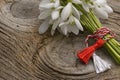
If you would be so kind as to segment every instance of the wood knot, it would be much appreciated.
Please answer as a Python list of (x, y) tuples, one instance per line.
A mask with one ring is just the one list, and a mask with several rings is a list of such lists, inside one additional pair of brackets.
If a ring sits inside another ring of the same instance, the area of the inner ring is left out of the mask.
[(0, 14), (0, 18), (1, 22), (2, 22), (6, 25), (16, 30), (27, 32), (38, 32), (38, 28), (41, 23), (41, 22), (42, 21), (38, 20), (39, 10), (39, 6), (40, 0), (21, 0), (17, 1), (14, 1), (10, 3), (3, 4), (0, 9), (1, 10)]
[(21, 1), (13, 3), (11, 7), (11, 12), (14, 17), (25, 19), (37, 18), (40, 13), (39, 10), (39, 6), (38, 6), (40, 2), (38, 1), (31, 0), (29, 1)]

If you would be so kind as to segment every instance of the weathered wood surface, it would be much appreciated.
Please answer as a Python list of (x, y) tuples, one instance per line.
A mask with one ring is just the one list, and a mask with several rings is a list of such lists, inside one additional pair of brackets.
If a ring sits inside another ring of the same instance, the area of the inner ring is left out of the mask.
[[(37, 18), (39, 14), (38, 5), (40, 1), (41, 0), (0, 0), (0, 80), (39, 80), (43, 79), (46, 80), (71, 80), (71, 79), (75, 80), (79, 80), (83, 79), (88, 80), (120, 80), (120, 69), (119, 65), (116, 64), (109, 54), (105, 49), (101, 49), (97, 51), (98, 55), (100, 56), (107, 61), (112, 64), (112, 69), (104, 73), (98, 74), (96, 74), (93, 65), (92, 61), (87, 65), (85, 65), (78, 61), (76, 56), (75, 55), (76, 50), (85, 47), (83, 43), (86, 35), (85, 33), (81, 34), (78, 35), (80, 36), (70, 35), (70, 37), (66, 37), (58, 33), (53, 36), (51, 36), (49, 31), (43, 35), (39, 35), (38, 33), (38, 29), (40, 24), (40, 22)], [(101, 20), (101, 21), (105, 27), (106, 26), (110, 28), (113, 32), (117, 34), (116, 40), (117, 39), (120, 43), (120, 0), (108, 0), (109, 4), (111, 5), (114, 10), (114, 14), (110, 14), (110, 18), (107, 20)]]

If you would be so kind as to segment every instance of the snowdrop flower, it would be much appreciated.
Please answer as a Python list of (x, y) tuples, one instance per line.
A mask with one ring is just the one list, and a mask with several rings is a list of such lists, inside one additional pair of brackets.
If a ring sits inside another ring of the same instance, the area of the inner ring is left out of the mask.
[(64, 35), (68, 35), (67, 34), (72, 32), (77, 35), (78, 35), (79, 31), (79, 30), (83, 31), (83, 28), (80, 22), (77, 18), (72, 15), (71, 15), (68, 20), (68, 21), (60, 23), (59, 26), (60, 27), (62, 32), (63, 32)]
[(93, 9), (97, 17), (98, 15), (99, 18), (106, 19), (108, 18), (108, 13), (112, 13), (113, 12), (112, 8), (108, 5), (106, 0), (95, 0), (94, 3), (95, 8)]
[(74, 7), (73, 3), (77, 4), (81, 4), (82, 2), (79, 0), (72, 0), (72, 2), (69, 2), (63, 9), (61, 13), (61, 17), (63, 21), (66, 20), (67, 20), (68, 16), (69, 18), (72, 13), (76, 18), (80, 19), (80, 16), (82, 12), (79, 11), (75, 8), (77, 7)]
[(80, 18), (81, 12), (80, 12), (76, 9), (72, 3), (79, 4), (81, 4), (80, 0), (73, 0), (73, 1), (68, 3), (63, 9), (61, 13), (61, 23), (59, 24), (59, 28), (60, 27), (62, 32), (63, 32), (64, 35), (68, 35), (67, 34), (72, 32), (77, 35), (78, 35), (79, 31), (79, 30), (83, 31), (83, 28), (79, 20), (80, 20)]
[(44, 19), (46, 20), (40, 25), (39, 29), (39, 33), (42, 34), (46, 32), (50, 25), (51, 24), (53, 24), (53, 28), (52, 33), (53, 34), (55, 28), (56, 30), (55, 26), (56, 28), (56, 24), (58, 24), (58, 20), (60, 19), (58, 19), (60, 16), (60, 10), (64, 7), (60, 6), (60, 1), (58, 0), (52, 0), (50, 3), (50, 0), (45, 0), (41, 2), (39, 6), (39, 8), (41, 11), (41, 13), (38, 18), (41, 20)]
[(41, 14), (39, 15), (39, 19), (45, 19), (51, 15), (52, 19), (54, 20), (58, 18), (59, 16), (60, 9), (62, 9), (62, 6), (60, 6), (60, 1), (58, 0), (54, 0), (51, 2), (48, 0), (44, 1), (42, 1), (39, 6), (40, 11), (41, 9)]

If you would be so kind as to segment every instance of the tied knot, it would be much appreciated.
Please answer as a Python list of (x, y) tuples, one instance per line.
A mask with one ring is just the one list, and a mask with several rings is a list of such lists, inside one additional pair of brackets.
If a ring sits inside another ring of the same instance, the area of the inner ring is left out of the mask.
[(96, 49), (97, 49), (103, 46), (105, 42), (105, 40), (101, 39), (100, 39), (92, 46)]
[(92, 35), (88, 35), (86, 38), (85, 43), (88, 48), (88, 42), (89, 38), (94, 38), (95, 40), (102, 39), (105, 35), (110, 34), (110, 36), (106, 38), (106, 41), (116, 36), (115, 35), (115, 34), (111, 32), (111, 30), (107, 28), (99, 28), (101, 29), (97, 29)]

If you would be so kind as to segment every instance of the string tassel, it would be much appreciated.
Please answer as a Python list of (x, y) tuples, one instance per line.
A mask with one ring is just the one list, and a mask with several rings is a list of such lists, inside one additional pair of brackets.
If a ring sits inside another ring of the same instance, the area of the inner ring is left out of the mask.
[[(85, 45), (86, 43), (87, 48), (86, 48), (81, 52), (79, 51), (77, 55), (81, 61), (82, 61), (86, 64), (87, 64), (89, 60), (93, 55), (93, 60), (96, 72), (96, 73), (100, 73), (105, 71), (111, 68), (111, 64), (109, 64), (105, 61), (95, 54), (95, 50), (103, 46), (105, 42), (114, 37), (115, 35), (115, 34), (111, 32), (108, 28), (101, 28), (99, 29), (92, 34), (93, 35), (88, 35), (85, 41)], [(89, 47), (88, 46), (88, 42), (89, 38), (94, 38), (94, 39), (98, 41), (93, 45)], [(111, 36), (104, 40), (102, 38), (106, 35), (108, 34), (112, 35)]]
[(80, 50), (77, 55), (81, 61), (82, 61), (86, 64), (87, 64), (89, 60), (92, 56), (96, 49), (97, 49), (103, 46), (105, 42), (106, 41), (102, 39), (98, 39), (96, 43), (93, 45), (84, 49), (81, 53)]
[(111, 64), (108, 63), (101, 58), (97, 55), (94, 53), (93, 56), (94, 68), (95, 66), (96, 73), (100, 73), (105, 71), (111, 69)]

